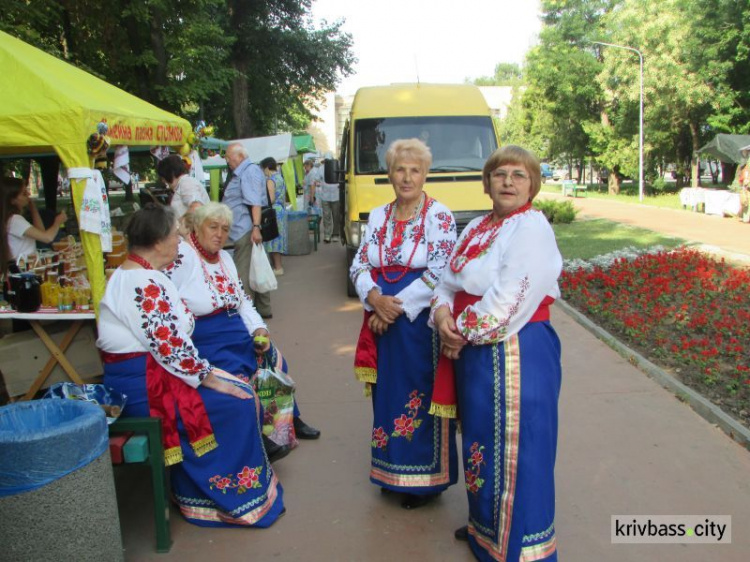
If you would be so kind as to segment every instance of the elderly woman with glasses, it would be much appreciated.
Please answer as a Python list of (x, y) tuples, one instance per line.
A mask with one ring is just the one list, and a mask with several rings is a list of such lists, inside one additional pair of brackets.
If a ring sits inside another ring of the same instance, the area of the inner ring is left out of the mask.
[(433, 159), (429, 148), (417, 138), (393, 141), (386, 154), (389, 178), (395, 194), (394, 201), (372, 210), (362, 242), (350, 270), (350, 276), (365, 309), (365, 316), (355, 356), (355, 374), (371, 391), (373, 415), (370, 480), (384, 490), (403, 494), (402, 507), (412, 509), (425, 505), (457, 481), (457, 455), (454, 423), (447, 419), (435, 418), (430, 412), (436, 358), (440, 352), (436, 335), (427, 324), (430, 299), (455, 244), (456, 226), (452, 212), (422, 190)]
[(186, 311), (175, 286), (161, 270), (176, 258), (179, 239), (176, 217), (172, 209), (152, 203), (134, 213), (126, 229), (129, 257), (110, 277), (100, 306), (98, 346), (104, 360), (104, 384), (128, 396), (123, 416), (159, 417), (162, 421), (165, 463), (169, 467), (174, 501), (188, 522), (201, 526), (243, 526), (268, 527), (284, 513), (283, 491), (265, 453), (261, 433), (260, 402), (250, 386), (210, 362), (199, 352), (191, 339), (194, 318)]
[[(232, 222), (232, 210), (222, 203), (210, 202), (194, 210), (191, 233), (178, 247), (178, 257), (166, 272), (177, 287), (186, 306), (196, 317), (193, 340), (201, 355), (215, 365), (249, 381), (259, 368), (257, 357), (261, 356), (271, 366), (287, 372), (287, 364), (278, 349), (271, 343), (268, 327), (244, 292), (233, 260), (223, 248), (227, 241)], [(307, 424), (299, 417), (299, 411), (295, 401), (294, 424), (296, 438), (317, 439), (321, 433)], [(288, 453), (287, 448), (266, 441), (272, 461)]]
[(491, 213), (473, 220), (462, 233), (432, 300), (431, 320), (440, 333), (442, 353), (432, 402), (442, 406), (438, 413), (455, 412), (461, 419), (465, 480), (469, 505), (469, 525), (454, 532), (457, 539), (468, 540), (475, 557), (482, 561), (557, 560), (554, 518), (555, 508), (554, 473), (557, 439), (558, 401), (561, 379), (560, 342), (549, 320), (549, 306), (560, 294), (557, 282), (563, 264), (552, 229), (543, 214), (531, 206), (541, 187), (540, 163), (534, 155), (518, 146), (505, 146), (490, 156), (483, 169), (483, 185), (494, 206)]

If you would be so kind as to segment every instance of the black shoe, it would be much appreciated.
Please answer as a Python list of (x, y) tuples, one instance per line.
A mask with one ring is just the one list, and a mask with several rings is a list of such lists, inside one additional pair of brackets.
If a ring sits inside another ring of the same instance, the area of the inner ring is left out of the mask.
[(273, 317), (274, 316), (270, 313), (266, 314), (260, 314), (263, 319), (272, 319)]
[(454, 533), (454, 536), (457, 540), (462, 541), (468, 541), (468, 526), (463, 526), (463, 527), (456, 529)]
[(324, 243), (331, 243), (331, 240), (329, 239), (324, 239)]
[(293, 421), (295, 432), (298, 439), (313, 440), (319, 438), (321, 434), (320, 430), (308, 425), (298, 417), (295, 417)]
[(437, 494), (418, 495), (410, 494), (406, 494), (401, 504), (402, 508), (407, 509), (416, 509), (424, 506), (431, 502), (440, 495), (439, 493)]
[(285, 457), (291, 452), (291, 448), (287, 445), (279, 445), (263, 434), (263, 443), (269, 462), (273, 463)]

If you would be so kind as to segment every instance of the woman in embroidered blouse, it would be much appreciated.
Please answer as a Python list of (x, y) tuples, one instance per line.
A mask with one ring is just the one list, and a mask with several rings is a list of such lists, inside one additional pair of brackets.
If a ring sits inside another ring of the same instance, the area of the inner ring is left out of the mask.
[[(45, 229), (40, 215), (29, 193), (27, 184), (21, 178), (2, 178), (0, 185), (0, 212), (3, 226), (0, 243), (0, 272), (3, 276), (9, 272), (18, 272), (14, 262), (19, 256), (36, 252), (36, 242), (51, 243), (57, 235), (61, 226), (67, 219), (66, 212), (61, 212), (56, 216), (52, 225)], [(28, 207), (32, 222), (28, 221), (21, 213)]]
[(287, 251), (288, 238), (287, 229), (287, 212), (285, 204), (286, 198), (286, 188), (283, 176), (278, 169), (278, 164), (272, 156), (264, 159), (260, 162), (260, 166), (264, 173), (267, 179), (267, 190), (274, 209), (276, 212), (279, 234), (277, 238), (272, 240), (263, 242), (265, 250), (269, 256), (275, 276), (283, 275), (282, 257)]
[(104, 384), (128, 396), (123, 415), (160, 417), (162, 422), (166, 466), (170, 466), (173, 496), (186, 520), (200, 526), (245, 526), (268, 527), (283, 513), (283, 490), (271, 467), (262, 443), (259, 401), (249, 385), (216, 367), (199, 355), (190, 337), (193, 326), (193, 316), (186, 310), (174, 285), (161, 270), (176, 258), (179, 239), (174, 211), (156, 204), (149, 204), (133, 215), (126, 229), (129, 251), (128, 259), (111, 277), (100, 305), (98, 346), (104, 360)]
[(428, 325), (429, 303), (456, 240), (456, 225), (452, 214), (446, 207), (427, 195), (422, 189), (432, 160), (430, 149), (419, 139), (397, 140), (387, 150), (386, 161), (396, 198), (393, 202), (372, 210), (362, 242), (350, 270), (350, 276), (366, 312), (355, 356), (355, 374), (371, 391), (374, 419), (371, 440), (371, 463), (370, 480), (384, 490), (403, 493), (402, 506), (407, 509), (421, 507), (457, 481), (457, 458), (454, 423), (447, 419), (433, 417), (430, 413), (435, 361), (439, 353), (436, 335)]
[(557, 410), (561, 379), (560, 342), (549, 321), (549, 305), (560, 295), (557, 281), (563, 264), (552, 229), (543, 214), (530, 206), (541, 187), (541, 173), (538, 158), (521, 147), (507, 145), (494, 153), (483, 166), (483, 185), (493, 204), (492, 212), (471, 222), (463, 232), (432, 300), (432, 319), (441, 336), (442, 352), (433, 398), (445, 414), (456, 407), (461, 420), (465, 479), (469, 504), (469, 525), (456, 530), (455, 537), (469, 542), (476, 559), (490, 561), (557, 560), (554, 526), (554, 468), (557, 439)]
[[(271, 343), (267, 326), (241, 287), (241, 283), (233, 260), (222, 248), (227, 240), (232, 221), (232, 210), (222, 203), (211, 202), (196, 210), (193, 217), (192, 231), (186, 240), (180, 243), (177, 260), (166, 271), (179, 291), (183, 301), (196, 318), (193, 340), (200, 354), (213, 364), (249, 381), (258, 368), (256, 352), (260, 352), (270, 364), (286, 372), (287, 363), (276, 347)], [(296, 438), (315, 439), (321, 434), (318, 430), (306, 424), (300, 417), (296, 401), (293, 421)], [(286, 437), (277, 441), (284, 442), (290, 439)]]

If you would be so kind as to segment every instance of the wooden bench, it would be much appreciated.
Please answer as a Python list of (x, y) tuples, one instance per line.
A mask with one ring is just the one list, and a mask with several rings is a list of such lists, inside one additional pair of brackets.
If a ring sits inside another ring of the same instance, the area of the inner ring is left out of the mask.
[[(120, 417), (109, 426), (110, 442), (110, 448), (114, 465), (116, 460), (125, 461), (124, 466), (131, 464), (150, 466), (152, 475), (153, 500), (156, 537), (156, 551), (160, 553), (169, 552), (172, 544), (169, 521), (169, 505), (167, 499), (167, 493), (166, 474), (162, 441), (161, 421), (157, 418), (149, 417), (136, 417), (124, 418)], [(147, 440), (147, 454), (136, 456), (137, 461), (128, 463), (128, 460), (119, 448), (124, 450), (129, 440), (134, 439), (134, 436), (145, 436)]]
[(562, 183), (562, 195), (565, 196), (572, 195), (573, 197), (577, 197), (579, 192), (585, 196), (587, 192), (587, 185), (580, 185), (575, 182), (571, 180), (564, 180)]

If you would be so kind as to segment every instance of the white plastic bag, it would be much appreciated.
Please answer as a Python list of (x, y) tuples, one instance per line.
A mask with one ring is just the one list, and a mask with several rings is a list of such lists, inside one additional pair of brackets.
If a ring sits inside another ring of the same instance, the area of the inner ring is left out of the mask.
[(249, 274), (249, 284), (251, 289), (256, 292), (263, 293), (278, 289), (277, 281), (263, 246), (262, 244), (253, 244), (251, 252), (251, 258)]

